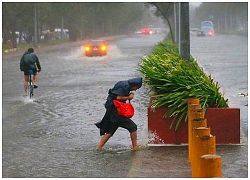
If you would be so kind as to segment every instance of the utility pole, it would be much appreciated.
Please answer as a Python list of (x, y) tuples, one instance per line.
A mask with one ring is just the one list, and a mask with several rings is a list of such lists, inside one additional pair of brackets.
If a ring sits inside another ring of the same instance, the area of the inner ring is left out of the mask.
[(179, 32), (180, 37), (179, 42), (179, 53), (184, 60), (189, 61), (190, 59), (190, 38), (189, 21), (189, 3), (187, 2), (181, 2), (180, 4), (180, 8), (179, 23), (180, 21)]
[(61, 35), (61, 40), (63, 40), (64, 30), (64, 20), (62, 16), (61, 19), (61, 30), (60, 37)]
[(180, 4), (179, 2), (174, 2), (174, 19), (175, 29), (174, 27), (175, 31), (175, 35), (174, 40), (175, 44), (179, 44), (179, 25), (180, 27), (179, 18), (180, 20), (179, 15), (180, 11), (179, 13), (180, 6), (179, 8)]
[(37, 41), (38, 43), (37, 38), (37, 11), (35, 3), (34, 6), (34, 47), (38, 47), (38, 44)]

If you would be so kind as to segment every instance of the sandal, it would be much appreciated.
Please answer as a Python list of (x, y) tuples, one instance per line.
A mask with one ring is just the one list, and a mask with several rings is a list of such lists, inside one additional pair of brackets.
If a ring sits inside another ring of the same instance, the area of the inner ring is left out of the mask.
[(34, 88), (38, 88), (38, 86), (36, 85), (34, 85)]

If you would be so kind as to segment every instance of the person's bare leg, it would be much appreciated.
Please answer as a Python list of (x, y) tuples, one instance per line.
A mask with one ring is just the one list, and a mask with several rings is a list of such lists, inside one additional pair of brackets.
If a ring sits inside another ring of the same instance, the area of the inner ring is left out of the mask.
[(108, 140), (112, 135), (113, 134), (106, 134), (104, 135), (103, 136), (100, 141), (100, 142), (97, 147), (97, 150), (103, 149), (102, 148)]
[(138, 149), (137, 140), (137, 131), (133, 131), (135, 132), (130, 133), (131, 140), (132, 142), (133, 150), (137, 150)]
[(37, 85), (37, 81), (38, 77), (36, 73), (33, 77), (34, 86), (35, 85)]
[(28, 75), (24, 75), (24, 95), (27, 95), (28, 79), (30, 77)]

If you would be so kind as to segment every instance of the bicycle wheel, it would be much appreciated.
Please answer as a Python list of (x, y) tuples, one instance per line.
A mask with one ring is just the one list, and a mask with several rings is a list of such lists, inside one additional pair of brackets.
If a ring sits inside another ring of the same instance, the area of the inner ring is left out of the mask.
[(28, 88), (28, 93), (31, 100), (33, 96), (33, 83), (31, 75), (29, 75)]

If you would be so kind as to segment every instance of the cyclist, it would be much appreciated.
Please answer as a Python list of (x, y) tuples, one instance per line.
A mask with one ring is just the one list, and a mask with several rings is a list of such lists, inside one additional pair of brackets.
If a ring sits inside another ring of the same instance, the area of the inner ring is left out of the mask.
[(33, 48), (29, 48), (23, 55), (20, 61), (20, 70), (24, 72), (24, 96), (27, 96), (27, 92), (28, 82), (29, 77), (28, 70), (33, 70), (33, 78), (34, 88), (38, 88), (37, 83), (37, 77), (38, 79), (37, 72), (41, 72), (41, 66), (38, 58), (36, 54), (34, 54), (34, 50)]

